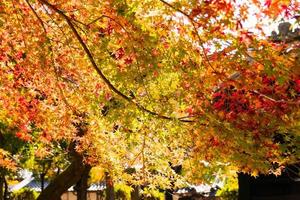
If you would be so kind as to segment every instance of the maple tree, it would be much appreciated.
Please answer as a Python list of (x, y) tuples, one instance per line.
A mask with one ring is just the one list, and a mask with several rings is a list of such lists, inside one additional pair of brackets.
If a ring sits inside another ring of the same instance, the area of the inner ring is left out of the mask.
[[(40, 199), (58, 199), (65, 190), (79, 181), (83, 173), (93, 165), (103, 168), (119, 181), (128, 181), (134, 184), (152, 183), (157, 186), (168, 187), (172, 184), (179, 185), (181, 179), (198, 181), (203, 179), (203, 173), (209, 173), (221, 163), (238, 171), (257, 173), (276, 173), (286, 164), (296, 162), (299, 155), (299, 110), (300, 76), (297, 45), (291, 53), (286, 53), (286, 49), (291, 48), (287, 42), (273, 43), (262, 33), (262, 24), (256, 23), (256, 34), (243, 27), (252, 6), (259, 10), (255, 17), (257, 21), (282, 15), (290, 19), (295, 15), (300, 6), (298, 1), (250, 1), (246, 4), (227, 0), (183, 1), (167, 1), (161, 0), (131, 1), (110, 0), (100, 1), (57, 1), (35, 0), (13, 1), (4, 0), (0, 4), (0, 79), (1, 83), (0, 102), (0, 121), (18, 130), (15, 136), (32, 144), (41, 144), (35, 153), (41, 157), (47, 157), (51, 146), (64, 142), (68, 145), (66, 149), (70, 166), (41, 194)], [(176, 175), (168, 163), (183, 164), (185, 177)], [(126, 168), (141, 165), (141, 169), (133, 174), (123, 173)], [(274, 138), (280, 136), (290, 143), (281, 143)], [(1, 151), (1, 163), (6, 163), (5, 153)], [(211, 163), (209, 170), (204, 166), (203, 161)]]

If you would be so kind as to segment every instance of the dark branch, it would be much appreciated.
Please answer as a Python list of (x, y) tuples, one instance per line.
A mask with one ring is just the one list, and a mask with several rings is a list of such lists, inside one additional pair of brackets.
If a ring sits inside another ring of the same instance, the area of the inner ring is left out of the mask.
[(32, 6), (29, 2), (28, 0), (25, 0), (28, 5), (29, 6), (31, 10), (34, 14), (40, 23), (42, 27), (44, 32), (46, 33), (46, 29), (44, 25), (44, 23), (37, 13), (36, 12)]
[(190, 120), (180, 119), (159, 114), (155, 112), (148, 109), (141, 105), (133, 99), (127, 96), (116, 88), (107, 78), (100, 69), (96, 63), (91, 52), (83, 40), (74, 26), (71, 19), (62, 11), (55, 6), (51, 4), (45, 0), (39, 0), (41, 3), (47, 6), (53, 10), (57, 13), (62, 17), (63, 17), (74, 34), (76, 38), (84, 50), (88, 57), (93, 67), (97, 73), (110, 89), (118, 95), (127, 101), (132, 103), (139, 109), (152, 115), (162, 119), (174, 120), (178, 120), (182, 122), (195, 122), (194, 120)]

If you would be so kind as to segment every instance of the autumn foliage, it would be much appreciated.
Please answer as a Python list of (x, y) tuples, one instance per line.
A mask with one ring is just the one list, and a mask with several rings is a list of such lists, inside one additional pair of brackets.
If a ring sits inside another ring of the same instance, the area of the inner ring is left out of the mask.
[[(30, 144), (39, 144), (38, 155), (46, 156), (62, 142), (68, 144), (67, 151), (74, 157), (73, 148), (82, 158), (83, 163), (105, 169), (114, 177), (138, 184), (151, 182), (162, 187), (170, 187), (170, 180), (179, 178), (170, 168), (169, 163), (182, 164), (185, 172), (185, 180), (200, 181), (207, 170), (202, 161), (210, 163), (211, 172), (218, 168), (257, 173), (278, 173), (286, 164), (296, 162), (299, 154), (299, 108), (300, 98), (299, 41), (287, 42), (281, 34), (278, 42), (274, 42), (264, 32), (266, 20), (272, 21), (277, 18), (293, 19), (300, 7), (299, 1), (250, 1), (246, 4), (228, 0), (182, 1), (165, 1), (161, 0), (135, 1), (106, 0), (102, 1), (67, 1), (35, 0), (13, 1), (0, 1), (0, 121), (16, 129), (16, 136)], [(124, 168), (141, 165), (140, 171), (130, 175), (123, 173)], [(288, 140), (280, 143), (274, 139), (277, 134), (289, 135)], [(250, 18), (258, 19), (251, 29), (246, 26)], [(0, 155), (1, 166), (8, 162), (1, 150)], [(161, 172), (156, 175), (153, 170)], [(292, 150), (286, 146), (294, 146)], [(84, 126), (84, 132), (79, 133)]]

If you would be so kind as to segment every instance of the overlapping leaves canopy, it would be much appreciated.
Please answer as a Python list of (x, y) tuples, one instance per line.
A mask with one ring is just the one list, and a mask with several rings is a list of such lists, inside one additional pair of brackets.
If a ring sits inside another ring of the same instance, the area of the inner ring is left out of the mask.
[[(275, 172), (279, 166), (294, 162), (299, 156), (299, 97), (300, 87), (297, 42), (290, 52), (285, 51), (292, 45), (283, 42), (275, 43), (262, 34), (260, 23), (256, 27), (257, 33), (250, 32), (242, 25), (252, 17), (262, 20), (283, 15), (288, 18), (294, 16), (299, 6), (298, 1), (249, 1), (245, 2), (221, 0), (195, 1), (165, 1), (161, 0), (131, 1), (108, 0), (102, 1), (89, 0), (85, 1), (51, 1), (41, 0), (7, 1), (0, 2), (0, 62), (1, 69), (0, 118), (3, 123), (18, 129), (16, 136), (31, 143), (42, 143), (48, 151), (42, 150), (36, 153), (47, 156), (53, 146), (53, 141), (78, 141), (77, 150), (85, 155), (86, 162), (109, 169), (118, 176), (135, 181), (156, 181), (161, 184), (166, 183), (163, 175), (157, 181), (153, 176), (153, 170), (166, 173), (169, 169), (170, 176), (174, 176), (170, 170), (169, 163), (184, 165), (187, 177), (195, 177), (206, 161), (213, 167), (225, 164), (246, 172)], [(81, 137), (76, 136), (74, 123), (84, 120), (88, 128), (87, 134)], [(140, 173), (133, 177), (123, 173), (124, 168), (141, 165)], [(254, 7), (260, 11), (256, 16), (250, 16), (248, 11)], [(274, 139), (276, 135), (283, 135), (285, 143)]]

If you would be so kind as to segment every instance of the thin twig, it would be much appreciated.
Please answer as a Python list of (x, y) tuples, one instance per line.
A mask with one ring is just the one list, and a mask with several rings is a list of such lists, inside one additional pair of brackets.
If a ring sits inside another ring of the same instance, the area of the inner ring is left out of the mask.
[(212, 65), (209, 59), (207, 54), (203, 43), (204, 43), (200, 37), (196, 25), (195, 27), (195, 22), (197, 25), (197, 22), (193, 19), (186, 13), (182, 10), (173, 6), (173, 5), (163, 0), (160, 0), (161, 2), (174, 10), (182, 14), (186, 17), (187, 17), (191, 24), (192, 24), (193, 28), (198, 40), (198, 42), (202, 50), (203, 54), (204, 55), (201, 55), (207, 62), (209, 66), (216, 74), (220, 74)]
[(127, 96), (116, 88), (108, 79), (103, 73), (98, 66), (95, 61), (91, 52), (83, 40), (74, 26), (71, 19), (62, 11), (55, 6), (51, 4), (45, 0), (38, 0), (43, 4), (44, 4), (53, 10), (62, 17), (63, 17), (74, 34), (76, 38), (83, 48), (85, 52), (93, 67), (97, 73), (110, 89), (118, 95), (127, 101), (132, 103), (139, 109), (152, 115), (162, 119), (174, 120), (178, 120), (182, 122), (196, 122), (193, 120), (181, 120), (177, 118), (173, 117), (165, 116), (148, 109), (145, 107), (139, 104), (136, 100), (131, 98)]
[(277, 100), (261, 93), (256, 90), (252, 90), (251, 92), (260, 96), (261, 97), (262, 97), (276, 103), (285, 103), (293, 105), (299, 105), (300, 103), (300, 101), (292, 102), (293, 101), (288, 101), (281, 99), (282, 100)]
[(43, 21), (36, 12), (32, 6), (29, 2), (28, 0), (25, 0), (30, 8), (31, 10), (34, 14), (40, 23), (42, 28), (43, 29), (45, 38), (47, 38), (49, 40), (49, 44), (50, 44), (49, 48), (52, 53), (51, 54), (51, 59), (54, 70), (54, 72), (56, 79), (56, 84), (58, 88), (63, 101), (66, 106), (76, 113), (78, 112), (76, 111), (75, 111), (74, 107), (70, 105), (70, 104), (66, 98), (63, 91), (62, 87), (60, 86), (58, 82), (59, 82), (59, 76), (57, 70), (57, 68), (55, 67), (53, 55), (53, 49), (52, 45), (50, 41), (50, 39), (47, 35), (47, 32)]
[(46, 28), (45, 28), (43, 20), (41, 19), (32, 6), (29, 2), (28, 0), (25, 0), (28, 5), (29, 6), (31, 10), (34, 14), (40, 23), (45, 33), (47, 33)]
[[(107, 15), (101, 15), (90, 22), (88, 23), (87, 24), (74, 18), (71, 19), (71, 20), (80, 24), (87, 27), (99, 20), (103, 18), (107, 18), (113, 21), (118, 25), (120, 26), (122, 30), (124, 30), (128, 37), (131, 37), (131, 35), (127, 29), (119, 22), (113, 18)], [(149, 100), (154, 99), (151, 97), (150, 99), (151, 94), (148, 91), (144, 82), (144, 80), (142, 80), (143, 85), (146, 90), (146, 93)], [(136, 61), (137, 63), (138, 73), (141, 74), (138, 61)], [(185, 118), (189, 118), (189, 116), (187, 116), (183, 118), (177, 118), (182, 121)], [(135, 47), (134, 46), (133, 48), (136, 53), (137, 51)], [(152, 113), (156, 113), (154, 110)]]

